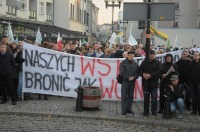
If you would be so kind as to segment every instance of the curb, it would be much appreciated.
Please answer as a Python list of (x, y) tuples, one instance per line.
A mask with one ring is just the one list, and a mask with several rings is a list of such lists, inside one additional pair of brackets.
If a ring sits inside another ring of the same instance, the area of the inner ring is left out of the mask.
[(176, 123), (172, 122), (169, 120), (165, 120), (165, 122), (155, 121), (147, 120), (147, 118), (123, 119), (125, 118), (116, 118), (100, 116), (83, 115), (67, 114), (63, 115), (65, 114), (45, 113), (37, 113), (31, 112), (33, 113), (27, 112), (0, 112), (0, 115), (10, 115), (25, 116), (29, 116), (36, 117), (36, 116), (52, 118), (76, 118), (89, 119), (100, 120), (113, 121), (127, 123), (131, 124), (148, 125), (156, 127), (162, 127), (169, 128), (171, 130), (187, 130), (196, 131), (200, 130), (200, 126), (198, 125), (189, 124), (185, 124), (177, 122)]

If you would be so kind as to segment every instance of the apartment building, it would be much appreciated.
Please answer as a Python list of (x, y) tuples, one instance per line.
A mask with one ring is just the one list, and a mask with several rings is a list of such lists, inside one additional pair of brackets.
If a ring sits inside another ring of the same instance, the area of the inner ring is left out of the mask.
[(13, 30), (15, 36), (30, 36), (34, 37), (37, 30), (39, 27), (43, 36), (49, 38), (54, 37), (60, 32), (63, 37), (68, 38), (73, 40), (74, 39), (87, 38), (86, 34), (84, 34), (88, 28), (88, 23), (87, 4), (87, 0), (0, 0), (0, 33), (4, 34), (7, 26), (7, 23), (10, 22), (12, 26)]
[(158, 28), (168, 28), (189, 29), (195, 29), (200, 28), (200, 0), (153, 0), (153, 2), (161, 2), (159, 3), (168, 2), (174, 2), (175, 4), (175, 21), (171, 22), (172, 21), (158, 22), (156, 23)]

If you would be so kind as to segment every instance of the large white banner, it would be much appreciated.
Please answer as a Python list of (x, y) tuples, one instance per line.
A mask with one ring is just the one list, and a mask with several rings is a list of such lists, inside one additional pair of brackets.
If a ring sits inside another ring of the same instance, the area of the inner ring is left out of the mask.
[[(69, 54), (47, 49), (30, 44), (24, 43), (24, 47), (23, 56), (25, 60), (23, 67), (23, 92), (36, 93), (54, 95), (73, 97), (77, 97), (75, 90), (79, 85), (84, 86), (96, 86), (102, 88), (102, 96), (103, 100), (120, 100), (121, 94), (121, 85), (117, 83), (116, 77), (119, 72), (119, 64), (124, 59), (114, 59), (106, 58), (108, 59), (95, 58), (73, 55)], [(143, 93), (141, 85), (141, 77), (136, 82), (134, 91), (134, 100), (143, 100)], [(180, 59), (181, 51), (173, 52), (172, 53), (174, 57), (174, 62)], [(143, 61), (144, 57), (139, 57), (134, 59), (139, 65)], [(163, 62), (165, 54), (157, 55), (157, 59)]]

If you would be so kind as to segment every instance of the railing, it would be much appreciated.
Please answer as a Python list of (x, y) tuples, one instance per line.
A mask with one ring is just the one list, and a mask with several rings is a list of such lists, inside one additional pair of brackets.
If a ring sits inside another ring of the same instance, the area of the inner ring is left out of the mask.
[(36, 19), (37, 17), (37, 12), (35, 11), (30, 11), (29, 19)]
[(47, 20), (45, 21), (53, 22), (53, 15), (49, 14), (47, 14)]
[(178, 22), (174, 21), (173, 23), (172, 21), (172, 27), (178, 27)]
[(16, 16), (16, 8), (14, 7), (8, 6), (8, 12), (5, 14), (9, 15), (13, 15)]

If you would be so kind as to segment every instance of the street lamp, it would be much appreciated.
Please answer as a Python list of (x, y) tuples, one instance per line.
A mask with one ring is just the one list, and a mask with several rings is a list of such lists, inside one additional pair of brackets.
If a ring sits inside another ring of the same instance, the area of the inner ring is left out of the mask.
[[(121, 4), (123, 1), (123, 0), (104, 0), (106, 4), (106, 10), (108, 6), (109, 7), (112, 7), (112, 34), (114, 30), (113, 17), (114, 11), (114, 7), (119, 7), (120, 10)], [(116, 1), (118, 1), (118, 4), (115, 4)], [(109, 4), (110, 1), (111, 1), (112, 4)]]

